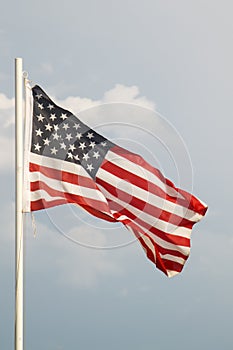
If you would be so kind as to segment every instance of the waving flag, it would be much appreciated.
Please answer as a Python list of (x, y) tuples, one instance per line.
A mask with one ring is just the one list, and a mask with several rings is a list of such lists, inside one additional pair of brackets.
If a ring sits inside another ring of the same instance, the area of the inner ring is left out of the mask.
[(28, 151), (26, 157), (29, 172), (25, 175), (26, 181), (25, 211), (34, 211), (69, 203), (73, 203), (80, 206), (90, 213), (102, 219), (113, 222), (120, 222), (135, 235), (141, 244), (150, 260), (169, 277), (181, 272), (190, 252), (190, 236), (193, 225), (201, 219), (205, 214), (207, 206), (195, 197), (183, 190), (176, 188), (173, 183), (164, 177), (159, 170), (150, 165), (140, 156), (120, 147), (91, 129), (70, 112), (56, 105), (39, 86), (32, 87), (33, 109), (31, 123), (27, 137)]

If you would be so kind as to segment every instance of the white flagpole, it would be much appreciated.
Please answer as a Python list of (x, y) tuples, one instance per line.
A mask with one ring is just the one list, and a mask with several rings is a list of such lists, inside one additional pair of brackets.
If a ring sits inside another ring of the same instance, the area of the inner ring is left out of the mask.
[(22, 63), (22, 58), (16, 58), (15, 61), (15, 178), (15, 202), (16, 200), (15, 209), (15, 350), (23, 350), (23, 91), (22, 84), (23, 80)]

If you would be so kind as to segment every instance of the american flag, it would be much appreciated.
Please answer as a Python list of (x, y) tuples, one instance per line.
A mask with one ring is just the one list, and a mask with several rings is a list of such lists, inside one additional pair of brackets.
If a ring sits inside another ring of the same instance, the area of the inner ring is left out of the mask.
[(25, 211), (34, 211), (69, 203), (73, 203), (80, 206), (93, 215), (102, 219), (113, 222), (120, 222), (135, 235), (145, 251), (148, 258), (163, 272), (170, 277), (180, 273), (190, 253), (190, 238), (193, 225), (201, 219), (205, 214), (207, 206), (197, 198), (183, 190), (176, 188), (173, 183), (164, 177), (159, 170), (150, 165), (140, 156), (120, 147), (91, 129), (70, 112), (56, 105), (37, 84), (31, 89), (33, 102), (31, 126), (28, 135), (29, 150), (27, 154), (28, 166), (28, 172), (25, 176), (28, 188), (25, 204)]

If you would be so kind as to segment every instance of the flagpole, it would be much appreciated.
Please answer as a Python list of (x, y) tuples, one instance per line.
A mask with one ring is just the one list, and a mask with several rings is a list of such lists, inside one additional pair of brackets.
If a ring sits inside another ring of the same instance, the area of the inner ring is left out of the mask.
[(15, 58), (15, 350), (23, 350), (23, 209), (23, 145), (23, 97), (22, 82), (23, 78), (22, 65), (22, 58)]

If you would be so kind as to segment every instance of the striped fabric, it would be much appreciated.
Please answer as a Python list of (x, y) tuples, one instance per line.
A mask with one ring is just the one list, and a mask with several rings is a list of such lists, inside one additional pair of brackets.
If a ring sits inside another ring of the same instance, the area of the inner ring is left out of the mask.
[[(164, 178), (160, 171), (150, 165), (141, 157), (112, 143), (85, 125), (68, 111), (64, 110), (56, 105), (44, 92), (40, 87), (36, 86), (33, 91), (33, 114), (29, 144), (28, 161), (28, 200), (24, 211), (34, 211), (69, 203), (73, 203), (80, 206), (90, 213), (102, 219), (113, 222), (120, 222), (135, 235), (145, 251), (148, 258), (163, 272), (170, 277), (180, 273), (190, 253), (190, 238), (193, 225), (201, 219), (205, 214), (207, 206), (191, 194), (175, 187), (172, 182)], [(81, 132), (75, 133), (78, 124)], [(73, 132), (67, 133), (73, 128)]]
[(139, 156), (117, 146), (114, 146), (107, 154), (104, 161), (96, 175), (96, 182), (107, 200), (112, 214), (116, 220), (122, 222), (128, 229), (132, 231), (139, 240), (147, 255), (150, 260), (155, 263), (157, 267), (170, 277), (180, 272), (190, 253), (190, 238), (193, 225), (197, 222), (204, 216), (207, 209), (206, 205), (195, 197), (182, 190), (175, 188), (171, 182), (163, 177), (161, 173), (146, 162)]

